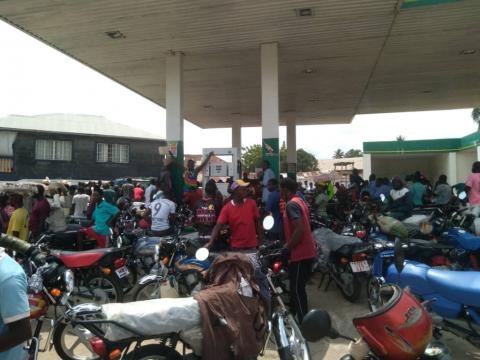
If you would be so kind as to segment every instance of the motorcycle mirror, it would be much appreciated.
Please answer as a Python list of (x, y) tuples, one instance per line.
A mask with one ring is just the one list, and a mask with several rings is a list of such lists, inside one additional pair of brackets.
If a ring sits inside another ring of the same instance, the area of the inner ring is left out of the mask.
[(398, 273), (402, 272), (404, 268), (405, 255), (404, 251), (403, 244), (400, 238), (396, 238), (395, 240), (394, 247), (394, 261), (395, 267)]
[(204, 261), (207, 260), (210, 254), (208, 248), (202, 247), (197, 250), (195, 255), (196, 259), (200, 261)]
[(380, 194), (380, 199), (382, 203), (383, 201), (383, 204), (386, 200), (386, 198), (384, 194)]
[(269, 215), (265, 217), (262, 224), (265, 231), (266, 229), (267, 231), (272, 229), (275, 223), (273, 216)]
[(464, 191), (462, 191), (462, 192), (458, 194), (458, 198), (461, 200), (465, 200), (467, 197), (467, 193)]
[(311, 309), (305, 316), (300, 326), (301, 332), (305, 339), (310, 342), (315, 342), (325, 337), (329, 337), (337, 332), (333, 330), (329, 313), (323, 310), (317, 309)]

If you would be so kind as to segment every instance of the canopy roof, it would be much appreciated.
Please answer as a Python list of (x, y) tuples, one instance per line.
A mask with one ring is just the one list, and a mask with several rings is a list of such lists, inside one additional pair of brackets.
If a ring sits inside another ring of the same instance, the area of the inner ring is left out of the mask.
[(259, 45), (266, 42), (279, 42), (280, 119), (283, 124), (289, 118), (295, 118), (298, 124), (349, 123), (354, 114), (460, 108), (480, 105), (480, 1), (476, 0), (366, 0), (311, 0), (270, 1), (266, 0), (161, 0), (84, 0), (2, 0), (0, 4), (0, 17), (108, 76), (160, 105), (165, 106), (165, 58), (170, 51), (184, 52), (184, 116), (201, 127), (224, 127), (240, 122), (244, 126), (259, 125), (261, 103)]

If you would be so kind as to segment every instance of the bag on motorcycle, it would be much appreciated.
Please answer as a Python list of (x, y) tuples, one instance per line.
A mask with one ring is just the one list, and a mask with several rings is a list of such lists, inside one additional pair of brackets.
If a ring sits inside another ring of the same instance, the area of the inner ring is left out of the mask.
[[(264, 336), (267, 325), (267, 316), (266, 305), (260, 296), (260, 289), (255, 279), (254, 269), (247, 255), (238, 253), (227, 253), (216, 258), (207, 274), (207, 281), (210, 285), (193, 297), (199, 302), (202, 323), (203, 337), (203, 349), (202, 358), (208, 360), (254, 359), (258, 356), (264, 345)], [(242, 289), (246, 289), (245, 282), (247, 282), (252, 291), (242, 292)]]
[(404, 239), (408, 237), (408, 230), (402, 222), (392, 217), (386, 216), (378, 216), (377, 222), (382, 232), (387, 233), (385, 234), (390, 235)]
[[(102, 306), (102, 311), (106, 319), (111, 321), (115, 321), (131, 328), (141, 335), (157, 335), (175, 333), (200, 325), (200, 312), (198, 302), (190, 297), (188, 298), (166, 298), (135, 302), (106, 304)], [(117, 341), (131, 337), (135, 335), (127, 330), (111, 324), (106, 326), (106, 338), (112, 341)]]

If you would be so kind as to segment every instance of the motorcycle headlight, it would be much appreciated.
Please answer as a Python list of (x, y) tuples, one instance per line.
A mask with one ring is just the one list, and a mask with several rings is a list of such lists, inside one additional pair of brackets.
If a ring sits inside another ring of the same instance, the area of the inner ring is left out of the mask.
[(73, 291), (74, 287), (74, 275), (72, 271), (70, 270), (66, 270), (63, 276), (64, 280), (65, 288), (67, 293), (69, 294)]

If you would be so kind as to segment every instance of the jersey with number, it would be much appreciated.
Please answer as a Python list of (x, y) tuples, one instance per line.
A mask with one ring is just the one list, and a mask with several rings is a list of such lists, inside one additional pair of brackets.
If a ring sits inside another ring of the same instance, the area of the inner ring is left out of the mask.
[(163, 231), (169, 229), (170, 225), (169, 224), (169, 215), (175, 213), (176, 207), (175, 203), (165, 198), (163, 198), (152, 201), (149, 207), (151, 211), (151, 215), (152, 221), (151, 230), (156, 231)]

